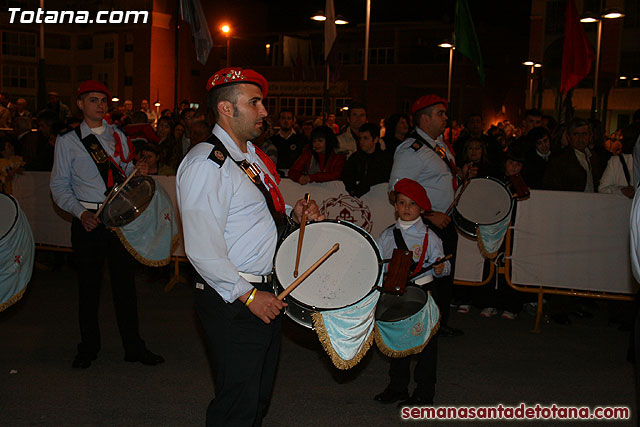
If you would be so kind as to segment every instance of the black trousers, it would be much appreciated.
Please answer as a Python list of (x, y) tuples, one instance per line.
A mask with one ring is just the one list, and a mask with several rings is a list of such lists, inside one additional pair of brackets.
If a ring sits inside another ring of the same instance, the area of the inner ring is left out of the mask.
[[(418, 360), (414, 370), (414, 379), (417, 384), (414, 394), (425, 398), (434, 398), (435, 390), (437, 367), (437, 333), (431, 339), (425, 348), (417, 356)], [(403, 358), (391, 358), (389, 373), (390, 381), (389, 389), (399, 392), (407, 391), (410, 380), (410, 367), (411, 357), (405, 357)]]
[(429, 227), (438, 235), (442, 241), (445, 255), (452, 254), (453, 256), (449, 261), (451, 265), (451, 273), (447, 276), (439, 278), (434, 278), (434, 285), (433, 297), (440, 310), (441, 315), (440, 326), (447, 326), (450, 313), (450, 305), (453, 294), (453, 283), (455, 271), (455, 262), (457, 249), (458, 235), (453, 220), (446, 228), (440, 229), (428, 223)]
[(101, 225), (90, 232), (86, 231), (79, 220), (74, 217), (71, 229), (71, 236), (73, 252), (77, 267), (79, 299), (79, 318), (81, 341), (78, 347), (78, 352), (86, 354), (96, 354), (101, 348), (98, 313), (100, 290), (105, 260), (107, 260), (110, 275), (113, 300), (119, 330), (126, 355), (135, 355), (145, 350), (145, 345), (139, 334), (137, 306), (137, 299), (134, 278), (136, 260), (126, 250), (115, 233)]
[[(208, 406), (206, 417), (206, 426), (260, 426), (269, 403), (276, 372), (280, 345), (281, 315), (268, 325), (255, 316), (241, 301), (237, 300), (231, 304), (224, 301), (214, 289), (205, 284), (203, 289), (196, 289), (195, 303), (197, 313), (203, 326), (215, 376), (215, 397)], [(267, 284), (252, 284), (260, 290), (273, 291)]]

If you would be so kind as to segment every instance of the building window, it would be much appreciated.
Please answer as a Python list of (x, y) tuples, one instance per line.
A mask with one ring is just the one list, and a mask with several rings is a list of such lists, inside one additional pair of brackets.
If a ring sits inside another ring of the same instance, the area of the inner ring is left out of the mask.
[(381, 47), (383, 48), (371, 48), (369, 51), (369, 64), (393, 64), (394, 55), (393, 48), (387, 47), (388, 48)]
[(89, 50), (93, 48), (93, 40), (92, 36), (88, 35), (84, 36), (79, 36), (78, 39), (78, 49), (81, 50)]
[(269, 97), (265, 99), (264, 98), (263, 103), (269, 114), (274, 114), (276, 111), (276, 104), (277, 98), (273, 97)]
[(125, 52), (133, 52), (133, 44), (125, 44), (124, 49)]
[(12, 32), (6, 31), (2, 33), (2, 53), (5, 55), (28, 57), (36, 58), (36, 37), (34, 33)]
[(77, 69), (77, 80), (80, 81), (90, 80), (93, 79), (92, 74), (92, 65), (85, 65), (83, 66), (78, 66)]
[(57, 49), (70, 50), (71, 46), (71, 41), (69, 36), (60, 34), (48, 33), (45, 38), (45, 48)]
[(106, 40), (104, 44), (104, 53), (103, 55), (104, 59), (113, 59), (114, 57), (114, 41), (112, 40)]
[(125, 76), (124, 82), (125, 86), (132, 86), (133, 84), (133, 76)]
[(545, 25), (545, 29), (546, 33), (555, 34), (563, 32), (564, 28), (565, 13), (565, 9), (566, 5), (564, 1), (554, 0), (549, 0), (546, 4)]
[(18, 65), (4, 65), (2, 68), (2, 79), (3, 87), (8, 88), (18, 88), (31, 89), (35, 88), (36, 66)]
[(71, 70), (69, 66), (59, 65), (46, 65), (45, 73), (45, 77), (47, 81), (56, 82), (69, 82), (71, 79)]
[(105, 86), (110, 87), (109, 80), (109, 74), (105, 72), (104, 73), (100, 72), (99, 71), (97, 80), (104, 84)]
[(283, 97), (281, 98), (280, 99), (280, 108), (278, 113), (279, 113), (284, 110), (287, 110), (295, 113), (295, 108), (296, 98), (291, 97)]

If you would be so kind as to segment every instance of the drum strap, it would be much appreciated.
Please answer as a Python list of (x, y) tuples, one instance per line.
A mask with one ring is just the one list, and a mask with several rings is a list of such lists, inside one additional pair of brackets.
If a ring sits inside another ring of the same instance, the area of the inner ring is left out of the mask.
[(623, 154), (619, 154), (618, 157), (622, 165), (623, 170), (627, 183), (628, 186), (631, 186), (631, 180), (630, 173), (624, 158)]
[[(428, 229), (426, 229), (425, 237), (423, 243), (420, 259), (419, 259), (418, 263), (415, 263), (412, 257), (411, 268), (413, 271), (409, 277), (414, 277), (419, 274), (422, 273), (421, 269), (425, 258), (428, 247)], [(407, 245), (405, 241), (399, 228), (395, 227), (393, 230), (394, 239), (397, 247), (402, 250), (409, 250)]]
[(95, 135), (96, 134), (91, 133), (84, 138), (81, 135), (80, 126), (75, 128), (76, 134), (94, 162), (106, 186), (106, 194), (110, 191), (113, 186), (123, 182), (126, 178), (124, 172), (106, 152)]
[(409, 134), (408, 138), (414, 138), (417, 142), (422, 144), (428, 148), (434, 151), (438, 156), (447, 166), (452, 174), (452, 182), (454, 193), (458, 188), (457, 169), (454, 161), (450, 160), (447, 155), (445, 150), (439, 146), (434, 147), (425, 140), (418, 132), (414, 130)]
[[(211, 134), (206, 141), (214, 146), (208, 158), (221, 166), (224, 161), (228, 156), (240, 168), (261, 192), (276, 226), (279, 242), (287, 234), (290, 228), (291, 224), (288, 217), (284, 211), (284, 202), (277, 186), (271, 182), (271, 191), (267, 188), (260, 178), (258, 170), (246, 160), (238, 161), (232, 158), (224, 145), (216, 135)], [(279, 197), (278, 202), (282, 204), (282, 209), (277, 209), (274, 200), (273, 188)], [(269, 177), (266, 173), (264, 177)]]

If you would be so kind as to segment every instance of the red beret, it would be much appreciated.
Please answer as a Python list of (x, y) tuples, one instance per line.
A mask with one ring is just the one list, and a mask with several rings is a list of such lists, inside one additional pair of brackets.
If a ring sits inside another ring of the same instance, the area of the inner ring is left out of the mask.
[(235, 67), (221, 69), (210, 77), (206, 86), (206, 90), (208, 91), (216, 87), (222, 86), (227, 84), (248, 83), (257, 85), (261, 90), (263, 97), (267, 97), (268, 87), (268, 82), (262, 75), (251, 69), (244, 69)]
[(448, 103), (445, 99), (440, 97), (436, 95), (431, 94), (427, 95), (421, 97), (414, 102), (411, 108), (411, 114), (415, 114), (418, 111), (424, 108), (438, 104), (443, 104), (446, 110), (448, 107)]
[(410, 179), (404, 178), (397, 182), (394, 187), (395, 191), (408, 197), (412, 200), (421, 208), (428, 212), (432, 210), (431, 203), (424, 188), (420, 184), (415, 181)]
[(91, 92), (95, 92), (104, 93), (107, 97), (109, 102), (111, 102), (111, 95), (109, 91), (105, 85), (98, 81), (92, 80), (88, 80), (81, 83), (81, 84), (77, 91), (77, 96), (79, 97), (83, 94)]

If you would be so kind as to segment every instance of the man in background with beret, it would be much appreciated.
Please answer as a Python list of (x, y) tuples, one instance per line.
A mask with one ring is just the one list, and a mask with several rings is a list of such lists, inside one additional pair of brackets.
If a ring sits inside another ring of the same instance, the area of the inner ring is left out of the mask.
[[(125, 361), (154, 365), (162, 363), (164, 359), (148, 350), (139, 334), (137, 304), (134, 276), (136, 261), (127, 251), (114, 231), (105, 227), (96, 214), (112, 187), (124, 181), (134, 170), (133, 161), (135, 153), (130, 142), (122, 131), (103, 120), (111, 97), (107, 87), (97, 81), (90, 80), (82, 83), (77, 92), (77, 104), (83, 115), (83, 120), (79, 127), (58, 136), (55, 146), (54, 161), (50, 183), (50, 188), (55, 203), (62, 209), (72, 214), (71, 241), (78, 275), (79, 295), (79, 318), (81, 338), (72, 366), (76, 368), (88, 368), (96, 358), (101, 346), (98, 316), (98, 308), (104, 261), (108, 261), (115, 312), (125, 353)], [(142, 175), (147, 173), (147, 165), (141, 163), (139, 171)]]
[(289, 223), (288, 216), (298, 223), (304, 209), (309, 220), (323, 219), (315, 202), (305, 205), (300, 199), (293, 209), (285, 204), (277, 185), (279, 179), (274, 162), (250, 141), (262, 134), (263, 120), (268, 114), (263, 103), (269, 85), (264, 77), (255, 71), (233, 67), (223, 69), (214, 74), (207, 83), (207, 102), (216, 119), (216, 124), (209, 138), (193, 147), (182, 161), (176, 177), (177, 199), (183, 225), (186, 255), (196, 270), (196, 311), (202, 323), (215, 375), (215, 397), (207, 408), (206, 426), (260, 426), (268, 405), (276, 372), (280, 342), (281, 312), (287, 305), (275, 297), (270, 281), (276, 244), (285, 234)]
[[(456, 192), (463, 179), (475, 177), (478, 169), (470, 163), (460, 167), (456, 166), (453, 150), (444, 141), (442, 136), (447, 124), (447, 101), (436, 95), (425, 95), (416, 100), (412, 106), (411, 111), (415, 128), (396, 150), (389, 184), (390, 198), (394, 196), (393, 190), (395, 183), (405, 177), (418, 182), (424, 187), (432, 203), (432, 211), (424, 216), (427, 223), (443, 241), (445, 253), (455, 255), (457, 244), (457, 233), (454, 225), (446, 212), (453, 201)], [(440, 336), (452, 336), (461, 335), (462, 331), (448, 327), (448, 322), (452, 293), (455, 259), (451, 261), (452, 269), (451, 274), (436, 281), (434, 297), (441, 312)]]

